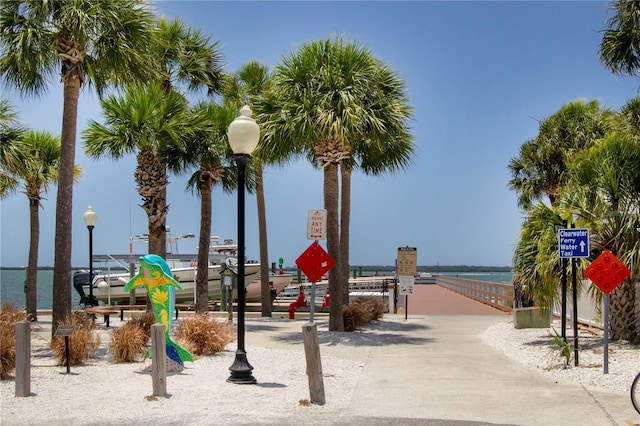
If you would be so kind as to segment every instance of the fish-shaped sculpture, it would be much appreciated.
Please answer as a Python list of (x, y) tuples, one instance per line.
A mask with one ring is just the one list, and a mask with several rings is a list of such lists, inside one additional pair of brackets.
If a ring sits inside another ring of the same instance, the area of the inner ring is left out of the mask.
[(164, 259), (157, 255), (149, 254), (139, 258), (139, 271), (124, 287), (124, 291), (130, 291), (136, 287), (144, 286), (148, 293), (156, 320), (165, 326), (165, 331), (166, 353), (169, 358), (183, 366), (185, 361), (193, 361), (193, 355), (188, 351), (172, 341), (170, 334), (172, 318), (172, 314), (174, 310), (174, 299), (175, 288), (182, 290), (181, 286), (172, 276), (171, 270)]

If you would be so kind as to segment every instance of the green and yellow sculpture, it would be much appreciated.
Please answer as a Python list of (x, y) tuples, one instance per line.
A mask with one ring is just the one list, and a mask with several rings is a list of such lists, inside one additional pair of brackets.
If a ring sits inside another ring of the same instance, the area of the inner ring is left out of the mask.
[(165, 326), (166, 354), (168, 358), (178, 364), (182, 369), (185, 361), (193, 362), (193, 355), (188, 351), (172, 341), (170, 334), (172, 318), (172, 314), (174, 310), (175, 288), (182, 290), (181, 286), (172, 276), (171, 270), (164, 259), (157, 255), (150, 254), (140, 257), (139, 261), (140, 265), (138, 274), (133, 277), (124, 287), (124, 291), (130, 291), (136, 287), (144, 286), (148, 293), (153, 309), (154, 315), (157, 321)]

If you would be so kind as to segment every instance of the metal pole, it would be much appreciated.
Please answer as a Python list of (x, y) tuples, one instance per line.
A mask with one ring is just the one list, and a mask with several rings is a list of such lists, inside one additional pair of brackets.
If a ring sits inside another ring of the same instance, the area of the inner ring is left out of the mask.
[(608, 374), (608, 355), (609, 349), (608, 351), (609, 331), (609, 306), (610, 298), (609, 294), (605, 294), (604, 299), (604, 359), (603, 363), (604, 367), (604, 374)]
[(562, 265), (561, 288), (561, 336), (564, 342), (566, 342), (566, 318), (567, 308), (566, 304), (567, 288), (567, 259), (562, 257)]
[(573, 307), (573, 321), (574, 343), (574, 360), (575, 366), (578, 366), (579, 361), (578, 348), (578, 317), (577, 319), (578, 312), (577, 305), (578, 301), (577, 294), (577, 282), (576, 259), (572, 257), (572, 285)]
[(255, 384), (256, 380), (252, 375), (253, 368), (249, 363), (246, 356), (245, 345), (245, 306), (246, 302), (245, 283), (245, 201), (245, 168), (251, 157), (246, 154), (237, 154), (233, 155), (238, 167), (238, 204), (237, 208), (238, 224), (238, 258), (237, 267), (238, 309), (238, 326), (237, 330), (238, 340), (238, 344), (234, 362), (230, 368), (231, 374), (227, 381), (239, 384)]
[(89, 225), (87, 227), (89, 231), (89, 305), (93, 307), (93, 260), (92, 262), (93, 256), (92, 237), (92, 233), (94, 226)]

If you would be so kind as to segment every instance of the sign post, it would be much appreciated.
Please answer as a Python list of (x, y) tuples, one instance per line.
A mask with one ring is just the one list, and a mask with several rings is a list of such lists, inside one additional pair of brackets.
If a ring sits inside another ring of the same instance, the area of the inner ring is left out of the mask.
[(408, 316), (408, 295), (413, 293), (413, 285), (415, 281), (415, 276), (417, 273), (417, 249), (413, 247), (404, 246), (406, 247), (399, 247), (397, 255), (397, 267), (399, 295), (405, 295), (405, 320)]
[(584, 275), (590, 280), (605, 294), (604, 303), (604, 374), (608, 374), (608, 340), (609, 318), (609, 293), (613, 290), (630, 275), (630, 270), (609, 251), (604, 251), (591, 265), (584, 270)]
[[(563, 274), (566, 274), (566, 259), (570, 257), (572, 268), (573, 321), (574, 341), (574, 360), (576, 367), (578, 364), (578, 342), (577, 307), (576, 258), (585, 258), (589, 257), (589, 230), (585, 228), (558, 228), (558, 251), (563, 263)], [(566, 275), (563, 275), (562, 308), (562, 336), (566, 343)]]
[[(335, 262), (316, 240), (296, 259), (295, 264), (302, 270), (312, 283), (312, 288), (309, 323), (302, 327), (307, 367), (307, 372), (310, 390), (310, 399), (312, 403), (316, 403), (322, 405), (325, 403), (325, 397), (322, 372), (318, 338), (317, 337), (317, 328), (313, 321), (315, 302), (315, 283), (328, 271), (334, 266)], [(320, 232), (313, 235), (320, 235)]]

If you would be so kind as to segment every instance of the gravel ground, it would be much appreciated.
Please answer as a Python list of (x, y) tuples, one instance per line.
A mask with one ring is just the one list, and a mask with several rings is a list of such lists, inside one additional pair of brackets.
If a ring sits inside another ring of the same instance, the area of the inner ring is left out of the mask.
[[(560, 334), (561, 324), (557, 320), (552, 325), (553, 329), (515, 329), (512, 322), (503, 322), (494, 324), (481, 334), (482, 340), (488, 345), (503, 353), (515, 361), (533, 369), (539, 370), (554, 377), (557, 382), (571, 381), (603, 388), (614, 391), (627, 393), (634, 378), (640, 370), (640, 350), (627, 342), (609, 342), (608, 374), (604, 374), (604, 344), (602, 330), (591, 328), (580, 328), (578, 335), (578, 366), (575, 366), (574, 352), (572, 347), (570, 363), (565, 367), (564, 358), (560, 357), (559, 347), (555, 344), (552, 335), (554, 329)], [(567, 341), (573, 343), (573, 329), (567, 325)]]

